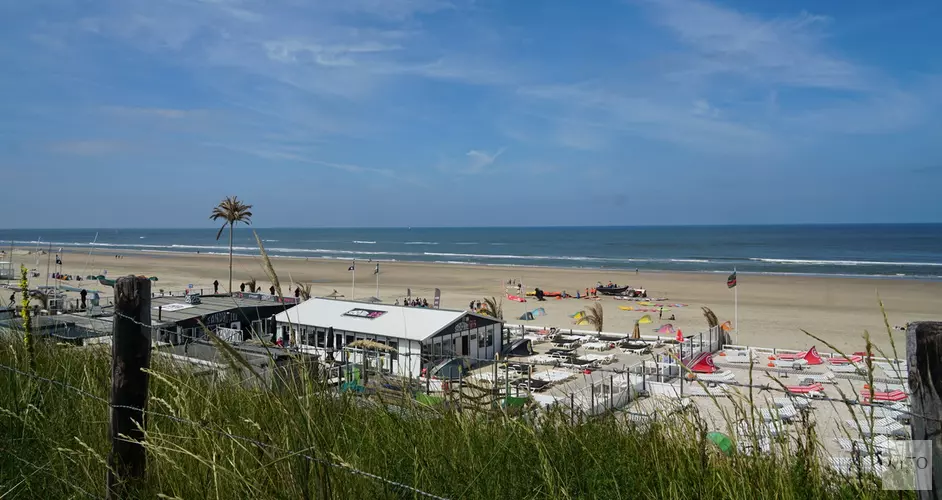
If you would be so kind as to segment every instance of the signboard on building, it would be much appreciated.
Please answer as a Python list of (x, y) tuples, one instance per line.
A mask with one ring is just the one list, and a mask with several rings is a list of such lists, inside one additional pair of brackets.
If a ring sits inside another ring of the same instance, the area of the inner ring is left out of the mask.
[(364, 309), (360, 308), (356, 308), (342, 314), (345, 316), (356, 317), (360, 318), (373, 319), (380, 317), (387, 312), (385, 311)]

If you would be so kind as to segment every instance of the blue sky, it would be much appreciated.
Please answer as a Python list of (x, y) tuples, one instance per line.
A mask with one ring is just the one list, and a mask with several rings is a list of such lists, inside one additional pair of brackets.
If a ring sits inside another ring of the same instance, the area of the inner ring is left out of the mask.
[(34, 0), (0, 2), (0, 177), (5, 188), (0, 200), (4, 227), (203, 227), (211, 207), (225, 195), (236, 194), (255, 205), (256, 226), (590, 225), (942, 221), (942, 58), (938, 58), (942, 5), (938, 2), (831, 2), (651, 0), (599, 1), (352, 0), (317, 2), (294, 0)]

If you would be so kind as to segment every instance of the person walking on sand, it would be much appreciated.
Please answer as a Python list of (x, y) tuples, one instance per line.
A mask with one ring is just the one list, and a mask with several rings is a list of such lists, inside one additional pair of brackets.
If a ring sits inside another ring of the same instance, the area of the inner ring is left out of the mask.
[(218, 280), (214, 280), (213, 284), (214, 288), (214, 294), (218, 294), (218, 290), (219, 284)]
[(660, 321), (663, 317), (663, 307), (662, 305), (659, 309), (659, 319)]
[(10, 299), (9, 307), (15, 307), (15, 303), (16, 293), (15, 291), (11, 294)]
[(270, 295), (275, 295), (275, 288), (273, 284), (269, 289), (270, 293)]

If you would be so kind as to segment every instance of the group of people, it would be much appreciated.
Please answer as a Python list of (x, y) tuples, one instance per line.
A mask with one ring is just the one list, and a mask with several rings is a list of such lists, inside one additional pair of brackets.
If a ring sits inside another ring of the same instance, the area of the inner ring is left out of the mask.
[[(429, 308), (430, 306), (427, 300), (428, 299), (424, 299), (408, 297), (403, 299), (401, 305), (408, 307), (420, 307)], [(400, 305), (399, 299), (396, 300), (394, 305)]]

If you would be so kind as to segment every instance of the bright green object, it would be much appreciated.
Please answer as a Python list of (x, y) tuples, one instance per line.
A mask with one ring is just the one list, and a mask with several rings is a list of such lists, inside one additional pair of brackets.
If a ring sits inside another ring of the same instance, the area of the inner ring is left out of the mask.
[(725, 434), (718, 432), (711, 432), (707, 434), (707, 439), (711, 441), (726, 455), (731, 456), (735, 448), (731, 439)]

